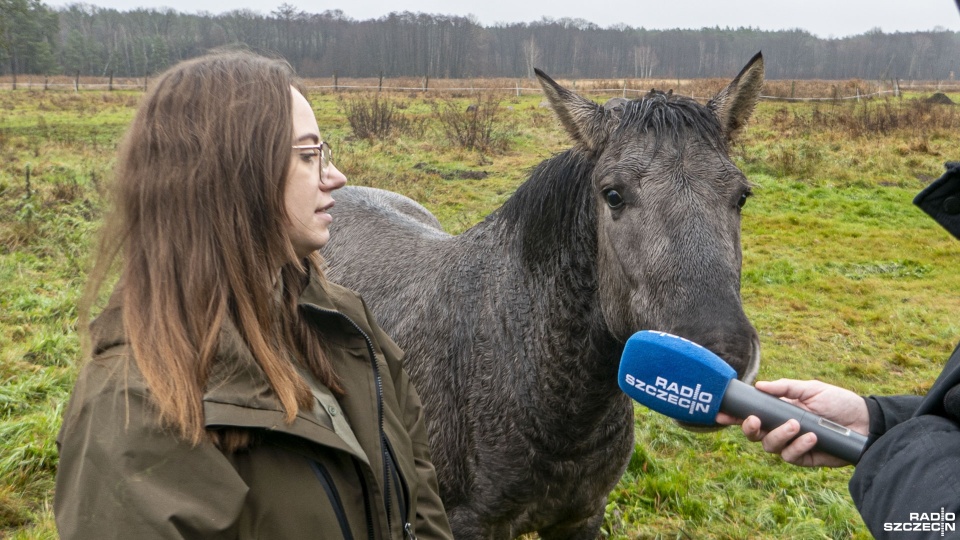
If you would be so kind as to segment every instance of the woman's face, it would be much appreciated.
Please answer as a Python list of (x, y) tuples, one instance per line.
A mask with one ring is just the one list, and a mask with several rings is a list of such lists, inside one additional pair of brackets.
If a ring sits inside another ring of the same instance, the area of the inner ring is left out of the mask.
[[(291, 149), (291, 157), (285, 194), (285, 206), (288, 217), (287, 232), (297, 256), (302, 258), (325, 245), (329, 239), (329, 226), (332, 221), (329, 211), (335, 204), (331, 192), (345, 185), (346, 177), (331, 163), (321, 172), (321, 154), (315, 149)], [(317, 145), (321, 143), (318, 125), (311, 107), (303, 95), (291, 87), (292, 98), (293, 136), (292, 146)]]

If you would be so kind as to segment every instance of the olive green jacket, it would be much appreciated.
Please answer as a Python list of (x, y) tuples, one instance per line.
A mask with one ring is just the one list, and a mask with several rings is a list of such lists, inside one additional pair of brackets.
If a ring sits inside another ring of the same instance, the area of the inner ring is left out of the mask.
[(226, 454), (207, 441), (194, 448), (158, 426), (144, 383), (125, 340), (119, 305), (112, 303), (91, 325), (95, 356), (81, 370), (57, 440), (60, 456), (54, 503), (57, 526), (63, 539), (229, 538), (234, 539), (395, 539), (416, 537), (422, 540), (451, 537), (429, 452), (421, 402), (400, 362), (401, 350), (377, 325), (358, 294), (333, 284), (322, 285), (314, 278), (299, 299), (324, 337), (325, 350), (342, 380), (346, 394), (337, 401), (325, 388), (313, 385), (318, 406), (312, 411), (301, 411), (290, 425), (264, 375), (232, 323), (222, 329), (218, 355), (203, 400), (207, 428), (234, 427), (255, 430), (259, 442), (242, 451)]

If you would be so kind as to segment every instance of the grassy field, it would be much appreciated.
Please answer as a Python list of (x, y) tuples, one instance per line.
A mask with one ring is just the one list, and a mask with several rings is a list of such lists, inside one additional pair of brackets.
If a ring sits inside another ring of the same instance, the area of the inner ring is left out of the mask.
[[(930, 386), (960, 335), (960, 273), (956, 269), (960, 245), (910, 203), (914, 194), (942, 173), (944, 161), (960, 159), (960, 114), (950, 105), (927, 105), (919, 93), (899, 99), (817, 104), (764, 101), (734, 149), (735, 160), (756, 187), (743, 215), (743, 296), (745, 308), (760, 333), (763, 350), (760, 378), (819, 378), (864, 393), (922, 393)], [(0, 91), (0, 538), (56, 538), (50, 503), (57, 460), (54, 439), (78, 364), (77, 305), (88, 263), (87, 256), (102, 211), (115, 147), (141, 94), (137, 92), (4, 91)], [(609, 538), (742, 538), (759, 539), (870, 538), (845, 490), (852, 469), (810, 470), (786, 466), (731, 429), (706, 435), (687, 432), (638, 406), (636, 451), (622, 481), (610, 496), (604, 531)], [(321, 130), (334, 147), (337, 163), (353, 183), (393, 189), (423, 202), (452, 233), (462, 232), (506, 200), (535, 164), (570, 144), (539, 95), (438, 98), (411, 94), (384, 96), (376, 106), (391, 112), (392, 131), (371, 139), (358, 139), (348, 121), (350, 106), (373, 107), (371, 96), (313, 95)], [(451, 129), (468, 103), (481, 103), (483, 135), (472, 149), (464, 149)]]

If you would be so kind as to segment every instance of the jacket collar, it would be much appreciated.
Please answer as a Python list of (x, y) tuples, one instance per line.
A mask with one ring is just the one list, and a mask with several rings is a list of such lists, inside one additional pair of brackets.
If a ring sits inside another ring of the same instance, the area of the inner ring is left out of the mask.
[[(332, 421), (326, 414), (316, 414), (311, 410), (301, 409), (292, 423), (285, 422), (283, 409), (271, 388), (264, 372), (257, 363), (233, 322), (227, 319), (222, 327), (217, 358), (212, 368), (203, 401), (206, 427), (210, 428), (227, 426), (245, 428), (260, 428), (291, 435), (346, 452), (354, 456), (362, 462), (369, 463), (368, 456), (336, 434)], [(300, 296), (298, 303), (321, 309), (325, 317), (340, 319), (347, 316), (340, 311), (354, 311), (346, 290), (334, 285), (325, 283), (311, 274), (309, 283)]]
[(366, 324), (367, 318), (364, 305), (362, 300), (356, 292), (316, 276), (311, 269), (309, 277), (310, 281), (301, 293), (298, 299), (299, 305), (321, 310), (326, 315), (338, 317), (350, 323), (349, 326), (361, 329), (356, 323)]

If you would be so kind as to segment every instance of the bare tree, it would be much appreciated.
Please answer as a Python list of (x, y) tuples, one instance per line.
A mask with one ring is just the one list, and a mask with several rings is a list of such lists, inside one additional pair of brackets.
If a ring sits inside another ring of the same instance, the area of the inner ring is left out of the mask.
[(658, 65), (658, 58), (656, 53), (652, 47), (645, 45), (634, 47), (634, 77), (641, 78), (652, 78), (653, 74), (653, 69)]
[(534, 68), (539, 67), (541, 60), (541, 52), (540, 48), (537, 44), (535, 37), (531, 36), (530, 38), (522, 42), (523, 56), (526, 68), (526, 76), (530, 78), (534, 77)]

